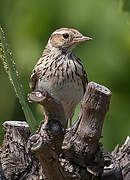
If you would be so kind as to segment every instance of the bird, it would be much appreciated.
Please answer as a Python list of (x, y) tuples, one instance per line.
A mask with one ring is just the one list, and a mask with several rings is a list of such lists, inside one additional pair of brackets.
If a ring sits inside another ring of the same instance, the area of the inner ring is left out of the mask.
[(80, 102), (84, 95), (88, 81), (87, 74), (80, 59), (73, 54), (72, 51), (77, 45), (78, 43), (86, 41), (93, 39), (92, 38), (82, 35), (78, 30), (71, 28), (59, 28), (52, 33), (43, 52), (41, 57), (36, 64), (32, 72), (30, 79), (30, 88), (34, 91), (42, 91), (46, 90), (52, 97), (61, 102), (62, 105), (65, 113), (65, 126), (67, 129), (69, 120), (70, 122), (70, 127), (72, 127), (72, 118), (74, 114), (75, 109), (78, 103)]

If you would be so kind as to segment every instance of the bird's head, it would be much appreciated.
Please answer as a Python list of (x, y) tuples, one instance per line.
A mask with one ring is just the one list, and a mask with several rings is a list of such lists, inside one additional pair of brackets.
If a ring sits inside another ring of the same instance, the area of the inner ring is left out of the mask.
[(72, 49), (76, 47), (77, 44), (84, 41), (91, 40), (92, 38), (85, 36), (82, 35), (78, 30), (70, 28), (60, 28), (53, 32), (49, 40), (48, 45), (52, 47), (53, 48), (57, 48), (64, 51), (69, 52), (67, 51), (72, 51)]

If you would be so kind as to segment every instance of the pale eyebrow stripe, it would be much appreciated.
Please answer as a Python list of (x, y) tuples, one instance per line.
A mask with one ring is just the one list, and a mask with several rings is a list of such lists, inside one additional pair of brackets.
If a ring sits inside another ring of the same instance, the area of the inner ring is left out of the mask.
[(61, 31), (59, 32), (52, 32), (54, 33), (51, 35), (57, 34), (61, 34), (59, 35), (66, 33), (66, 31)]

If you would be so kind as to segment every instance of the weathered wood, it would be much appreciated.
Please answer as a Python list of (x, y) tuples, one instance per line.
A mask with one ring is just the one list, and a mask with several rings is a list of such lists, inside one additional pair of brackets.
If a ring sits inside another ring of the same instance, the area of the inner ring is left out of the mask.
[[(57, 127), (54, 135), (54, 130), (50, 127), (56, 124), (54, 120), (57, 117), (56, 113), (54, 118), (52, 113), (50, 118), (48, 113), (48, 121), (42, 124), (41, 128), (35, 138), (34, 137), (30, 138), (31, 144), (33, 144), (36, 150), (34, 150), (33, 145), (31, 148), (39, 159), (45, 171), (47, 178), (52, 179), (68, 179), (73, 177), (78, 178), (91, 179), (92, 176), (99, 176), (103, 171), (104, 164), (104, 160), (102, 154), (102, 150), (99, 144), (99, 140), (101, 136), (102, 127), (104, 120), (104, 118), (109, 106), (111, 94), (110, 90), (103, 86), (97, 84), (93, 82), (88, 84), (87, 88), (81, 108), (80, 116), (78, 120), (71, 129), (68, 129), (65, 135), (64, 142), (63, 139), (64, 135), (64, 131), (58, 127)], [(46, 109), (47, 104), (42, 102), (43, 100), (45, 101), (44, 95), (43, 94), (38, 97), (40, 102), (44, 107)], [(34, 98), (37, 94), (37, 92), (33, 92), (33, 97), (29, 98), (36, 102), (36, 98)], [(33, 139), (35, 139), (35, 142), (40, 141), (40, 147), (38, 143), (37, 149), (35, 143), (33, 143)], [(60, 127), (60, 119), (57, 118), (57, 123)], [(59, 151), (55, 151), (57, 146), (59, 147)], [(50, 109), (48, 107), (48, 112), (51, 112), (51, 106)], [(42, 156), (42, 154), (47, 154), (48, 156)], [(80, 171), (80, 166), (82, 167), (82, 171)], [(51, 136), (53, 133), (53, 141)], [(50, 161), (46, 161), (49, 157)], [(51, 123), (51, 126), (47, 125)], [(54, 142), (58, 143), (54, 145)], [(50, 166), (50, 163), (54, 165)], [(78, 171), (75, 171), (76, 167)], [(66, 171), (62, 171), (63, 168)], [(62, 168), (60, 167), (62, 163)]]
[(65, 119), (64, 111), (62, 105), (54, 99), (50, 97), (50, 95), (46, 92), (41, 92), (43, 93), (38, 92), (34, 92), (31, 94), (29, 94), (29, 100), (40, 103), (44, 108), (46, 116), (46, 120), (42, 123), (40, 128), (37, 133), (30, 137), (29, 142), (31, 151), (33, 151), (40, 161), (42, 166), (43, 167), (46, 178), (50, 180), (56, 180), (54, 179), (62, 180), (63, 176), (61, 172), (61, 166), (59, 162), (59, 156), (61, 155), (62, 151), (62, 144), (64, 135)]
[(6, 121), (3, 125), (6, 133), (4, 137), (4, 139), (2, 149), (0, 154), (1, 166), (0, 164), (1, 170), (1, 178), (2, 180), (6, 179), (10, 180), (33, 179), (39, 179), (39, 177), (43, 177), (43, 175), (40, 166), (39, 160), (34, 156), (32, 152), (29, 151), (27, 147), (27, 142), (30, 135), (30, 133), (28, 125), (26, 122), (16, 121)]
[[(110, 90), (105, 87), (100, 85), (93, 82), (90, 82), (87, 87), (81, 107), (81, 109), (80, 114), (78, 119), (71, 130), (66, 133), (64, 142), (64, 146), (67, 155), (69, 153), (70, 158), (74, 157), (73, 158), (77, 163), (82, 165), (83, 166), (91, 166), (93, 163), (97, 164), (97, 160), (94, 162), (94, 157), (96, 153), (101, 156), (102, 153), (102, 152), (99, 153), (100, 150), (99, 141), (101, 137), (102, 128), (105, 116), (107, 111), (108, 111), (110, 100), (111, 94)], [(103, 169), (103, 163), (102, 156), (101, 159), (101, 164), (102, 168), (101, 169)], [(98, 172), (99, 174), (103, 171), (100, 172), (98, 167)], [(72, 156), (72, 155), (75, 151), (74, 156)], [(97, 172), (92, 172), (95, 173)]]
[(12, 122), (8, 121), (3, 124), (6, 133), (0, 153), (0, 180), (17, 179), (23, 180), (25, 179), (29, 180), (33, 179), (40, 180), (38, 179), (61, 180), (69, 180), (73, 179), (77, 180), (81, 179), (82, 180), (130, 180), (130, 138), (128, 137), (124, 145), (120, 148), (116, 147), (114, 151), (110, 154), (103, 151), (101, 143), (99, 141), (101, 136), (102, 128), (106, 112), (108, 111), (111, 94), (110, 90), (105, 87), (92, 82), (88, 84), (86, 92), (81, 106), (81, 110), (78, 119), (72, 127), (73, 128), (65, 130), (65, 115), (61, 103), (52, 98), (47, 92), (34, 92), (28, 95), (30, 100), (41, 104), (44, 108), (46, 117), (39, 128), (36, 133), (31, 135), (27, 124), (23, 122)]
[(49, 121), (48, 120), (48, 117), (50, 121), (50, 119), (54, 119), (59, 120), (62, 126), (65, 127), (65, 114), (63, 108), (63, 107), (60, 102), (55, 99), (51, 97), (49, 93), (46, 92), (48, 91), (42, 91), (44, 92), (36, 91), (38, 92), (33, 92), (30, 94), (28, 94), (28, 97), (29, 101), (38, 103), (42, 105), (45, 113), (45, 120)]
[(130, 137), (127, 137), (126, 141), (125, 142), (120, 149), (118, 144), (114, 150), (111, 154), (106, 152), (104, 153), (105, 165), (104, 169), (103, 174), (102, 174), (100, 179), (103, 180), (130, 180)]
[(114, 150), (111, 154), (114, 159), (119, 163), (120, 169), (121, 172), (124, 180), (130, 180), (130, 138), (129, 135), (126, 139), (124, 144), (123, 144), (121, 148), (119, 148), (119, 145), (116, 146)]

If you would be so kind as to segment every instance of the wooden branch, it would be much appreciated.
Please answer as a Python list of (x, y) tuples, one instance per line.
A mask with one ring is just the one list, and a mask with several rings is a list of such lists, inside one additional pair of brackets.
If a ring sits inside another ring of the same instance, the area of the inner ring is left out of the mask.
[[(108, 171), (110, 176), (110, 172), (113, 172), (113, 177), (115, 177), (116, 176), (119, 180), (119, 176), (121, 180), (121, 176), (118, 175), (121, 174), (122, 174), (122, 179), (125, 180), (129, 180), (130, 178), (130, 137), (128, 136), (125, 141), (125, 143), (121, 146), (123, 147), (119, 148), (119, 144), (117, 145), (113, 151), (112, 150), (111, 156), (113, 160), (114, 168), (112, 168), (112, 166), (110, 170), (110, 164), (111, 165), (109, 161), (109, 168), (107, 166), (106, 168), (106, 173), (104, 168), (105, 175), (108, 176), (107, 172), (108, 174)], [(109, 171), (107, 170), (109, 169)]]
[(39, 103), (44, 107), (46, 119), (41, 124), (40, 128), (36, 132), (36, 133), (30, 136), (29, 128), (25, 122), (19, 126), (20, 122), (7, 122), (3, 124), (6, 132), (5, 137), (0, 155), (1, 164), (0, 165), (0, 176), (2, 180), (9, 179), (28, 179), (26, 180), (34, 179), (65, 180), (69, 180), (73, 179), (77, 180), (81, 179), (82, 180), (128, 180), (130, 179), (130, 169), (129, 165), (130, 153), (130, 139), (129, 136), (121, 149), (116, 147), (112, 154), (103, 151), (101, 143), (99, 143), (100, 137), (101, 139), (102, 128), (105, 116), (109, 108), (111, 94), (110, 90), (105, 87), (92, 82), (90, 82), (87, 87), (85, 95), (81, 106), (81, 110), (78, 119), (70, 129), (65, 130), (65, 117), (63, 108), (60, 102), (57, 101), (46, 92), (34, 92), (29, 95), (29, 100)]
[(28, 139), (30, 135), (29, 127), (27, 123), (26, 122), (16, 121), (6, 121), (3, 125), (6, 132), (4, 139), (3, 144), (0, 155), (0, 178), (1, 176), (0, 180), (14, 180), (19, 179), (17, 180), (26, 179), (36, 179), (40, 177), (43, 177), (43, 174), (41, 169), (40, 164), (38, 160), (32, 153), (33, 152), (28, 151), (27, 144)]
[[(94, 155), (97, 151), (97, 149), (99, 145), (99, 141), (101, 137), (102, 128), (106, 112), (108, 111), (110, 100), (111, 94), (110, 90), (103, 86), (97, 84), (93, 82), (90, 82), (87, 87), (85, 95), (82, 103), (81, 108), (80, 114), (78, 120), (74, 125), (72, 129), (72, 131), (70, 131), (66, 134), (65, 139), (66, 143), (64, 142), (66, 145), (65, 149), (67, 149), (67, 153), (71, 151), (79, 151), (76, 153), (80, 154), (81, 157), (79, 157), (79, 161), (80, 163), (82, 159), (82, 166), (84, 163), (84, 165), (88, 164), (93, 161), (92, 160)], [(76, 159), (77, 161), (77, 156)]]
[(28, 97), (29, 101), (38, 103), (42, 105), (44, 109), (45, 113), (45, 120), (47, 120), (47, 121), (51, 119), (54, 119), (59, 120), (62, 126), (65, 127), (65, 116), (64, 112), (63, 107), (60, 102), (50, 96), (50, 94), (46, 91), (42, 91), (44, 92), (36, 91), (38, 92), (33, 92), (30, 94), (28, 94)]
[(34, 92), (31, 94), (29, 94), (29, 100), (40, 103), (44, 108), (46, 115), (46, 119), (44, 123), (43, 122), (40, 128), (36, 134), (30, 137), (29, 142), (31, 151), (33, 151), (40, 161), (45, 173), (46, 177), (50, 180), (57, 179), (62, 180), (63, 176), (61, 172), (61, 166), (59, 162), (59, 157), (62, 151), (62, 145), (64, 134), (65, 120), (65, 116), (64, 111), (62, 105), (53, 98), (46, 92)]
[[(87, 87), (87, 88), (82, 105), (80, 115), (78, 120), (71, 129), (68, 130), (63, 141), (64, 133), (64, 132), (60, 127), (60, 122), (61, 120), (57, 118), (56, 123), (54, 120), (53, 114), (51, 114), (51, 119), (48, 112), (48, 117), (49, 121), (45, 122), (41, 127), (38, 134), (33, 136), (30, 140), (34, 147), (34, 149), (32, 145), (31, 149), (36, 155), (39, 159), (45, 171), (47, 178), (52, 179), (66, 179), (72, 178), (72, 176), (82, 177), (82, 172), (78, 173), (78, 176), (77, 176), (77, 172), (70, 170), (70, 165), (74, 170), (75, 163), (83, 167), (86, 172), (85, 178), (91, 177), (91, 175), (98, 176), (102, 173), (104, 165), (104, 160), (102, 155), (102, 151), (99, 145), (99, 140), (101, 136), (102, 127), (104, 120), (105, 115), (108, 109), (110, 100), (111, 94), (110, 90), (103, 86), (101, 86), (91, 81)], [(39, 101), (44, 107), (46, 110), (46, 103), (41, 102), (45, 99), (40, 93)], [(66, 173), (61, 171), (61, 164), (63, 165), (62, 169), (65, 169), (65, 164), (68, 163), (68, 168), (66, 168)], [(50, 128), (56, 126), (57, 121), (57, 127), (55, 132), (53, 128)], [(65, 156), (65, 160), (61, 157), (59, 162), (59, 156)], [(54, 99), (50, 102), (55, 105)], [(51, 112), (51, 107), (46, 111)], [(36, 102), (36, 100), (30, 96), (32, 100)], [(37, 91), (32, 94), (36, 96)], [(36, 143), (32, 143), (34, 138)], [(57, 152), (56, 147), (60, 147)], [(36, 148), (37, 140), (39, 142)], [(55, 114), (55, 118), (59, 116)], [(70, 162), (73, 158), (73, 163)], [(41, 156), (45, 154), (48, 156)], [(53, 135), (53, 138), (49, 138)], [(58, 144), (54, 144), (55, 141)], [(94, 155), (98, 155), (98, 158)], [(63, 146), (61, 147), (62, 143), (63, 142)], [(47, 159), (50, 158), (49, 162)], [(50, 163), (53, 164), (51, 167)], [(54, 149), (54, 151), (51, 150)]]

